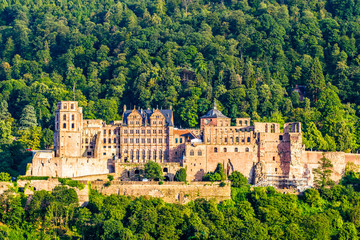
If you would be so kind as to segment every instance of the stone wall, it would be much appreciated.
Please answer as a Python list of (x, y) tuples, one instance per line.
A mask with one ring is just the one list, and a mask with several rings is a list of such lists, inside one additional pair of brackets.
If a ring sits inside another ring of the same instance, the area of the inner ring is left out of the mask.
[(149, 197), (158, 197), (169, 203), (179, 203), (183, 204), (198, 198), (210, 199), (215, 198), (218, 202), (232, 198), (231, 197), (231, 193), (230, 182), (227, 182), (225, 187), (220, 187), (219, 183), (201, 182), (194, 182), (187, 184), (179, 182), (166, 182), (162, 185), (159, 185), (158, 182), (130, 182), (112, 181), (111, 185), (106, 188), (102, 182), (91, 182), (91, 187), (98, 190), (101, 194), (108, 195), (115, 194), (136, 197), (144, 196)]

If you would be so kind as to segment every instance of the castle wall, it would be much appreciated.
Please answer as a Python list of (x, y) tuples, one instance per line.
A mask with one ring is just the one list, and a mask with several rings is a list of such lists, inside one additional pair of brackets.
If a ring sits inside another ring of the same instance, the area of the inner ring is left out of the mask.
[(98, 190), (101, 193), (105, 195), (109, 195), (113, 194), (137, 197), (143, 196), (152, 197), (161, 197), (165, 202), (172, 203), (180, 203), (182, 204), (187, 203), (198, 198), (204, 198), (208, 200), (214, 198), (219, 202), (231, 198), (231, 190), (230, 185), (228, 182), (225, 187), (220, 187), (219, 183), (199, 182), (193, 182), (188, 184), (176, 182), (166, 183), (159, 185), (158, 182), (127, 182), (113, 181), (109, 187), (105, 187), (101, 182), (92, 182), (91, 187)]

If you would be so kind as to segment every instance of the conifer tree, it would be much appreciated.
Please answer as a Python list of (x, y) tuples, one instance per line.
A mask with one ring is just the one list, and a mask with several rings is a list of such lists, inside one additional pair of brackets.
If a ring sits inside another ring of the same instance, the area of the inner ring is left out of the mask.
[(313, 100), (317, 101), (317, 98), (319, 94), (325, 87), (325, 81), (322, 68), (320, 62), (318, 58), (315, 58), (313, 62), (312, 66), (310, 70), (310, 75), (308, 80), (307, 78), (307, 90), (308, 88), (310, 94), (309, 95)]
[(21, 115), (20, 122), (20, 129), (23, 130), (36, 126), (37, 126), (37, 120), (34, 107), (30, 105), (26, 105), (23, 110)]
[(8, 110), (8, 104), (4, 99), (1, 103), (0, 101), (0, 120), (5, 120), (12, 117), (11, 116), (11, 115)]

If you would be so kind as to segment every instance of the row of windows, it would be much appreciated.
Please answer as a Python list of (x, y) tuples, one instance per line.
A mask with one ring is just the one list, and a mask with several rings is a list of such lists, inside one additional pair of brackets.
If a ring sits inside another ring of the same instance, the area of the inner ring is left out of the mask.
[[(63, 129), (66, 129), (67, 128), (67, 124), (65, 123), (63, 123)], [(75, 125), (73, 122), (71, 125), (72, 130), (73, 129), (75, 129)], [(59, 128), (58, 123), (56, 123), (56, 128), (58, 131)]]
[[(227, 148), (223, 148), (223, 152), (228, 152), (228, 149)], [(218, 148), (216, 146), (214, 149), (214, 152), (218, 152)], [(245, 152), (249, 152), (250, 149), (247, 147), (246, 149), (245, 147)], [(238, 152), (239, 151), (238, 148), (234, 148), (234, 152)]]
[[(158, 131), (155, 129), (152, 130), (153, 134), (157, 134), (155, 133), (159, 132), (157, 133), (162, 134), (163, 132), (163, 130), (158, 130)], [(126, 128), (124, 131), (124, 134), (128, 134), (128, 132), (130, 132), (130, 134), (134, 134), (134, 130), (130, 130), (128, 131)], [(146, 132), (148, 133), (146, 134), (151, 134), (151, 130), (149, 128)], [(136, 135), (137, 134), (140, 134), (140, 130), (135, 130)], [(145, 134), (145, 131), (143, 128), (141, 131), (141, 134)]]
[[(130, 125), (134, 125), (134, 122), (136, 125), (140, 125), (140, 121), (130, 121), (129, 123)], [(156, 125), (158, 123), (160, 125), (164, 124), (163, 123), (163, 121), (160, 121), (156, 122), (158, 121), (153, 121), (152, 124)]]
[[(202, 151), (200, 150), (198, 150), (197, 153), (198, 156), (202, 156)], [(194, 151), (192, 150), (190, 150), (190, 156), (194, 156)]]
[[(70, 106), (71, 109), (74, 109), (74, 105), (73, 102)], [(64, 104), (63, 107), (65, 109), (67, 109), (67, 104)]]
[[(163, 139), (161, 138), (158, 139), (158, 140), (155, 138), (154, 137), (151, 142), (151, 139), (152, 138), (147, 138), (146, 141), (146, 143), (158, 143), (162, 144), (163, 143)], [(134, 139), (132, 138), (129, 139), (125, 138), (124, 141), (124, 143), (134, 143)], [(135, 141), (135, 143), (140, 143), (140, 139), (138, 138), (136, 138)], [(145, 138), (142, 138), (141, 141), (141, 143), (145, 144)]]
[[(179, 138), (179, 142), (182, 143), (183, 142), (183, 138)], [(175, 138), (175, 143), (178, 143), (178, 138)]]
[[(226, 136), (224, 139), (225, 144), (226, 143), (228, 142), (228, 138)], [(240, 140), (240, 139), (241, 138), (237, 137), (235, 139), (238, 144)], [(251, 140), (251, 138), (249, 137), (246, 138), (247, 142), (250, 142)], [(233, 137), (230, 137), (230, 143), (231, 143), (235, 142), (233, 141)], [(210, 142), (210, 138), (207, 138), (207, 142)], [(245, 142), (245, 139), (242, 139), (242, 142)], [(216, 143), (216, 138), (215, 141)], [(221, 138), (220, 141), (221, 143)]]
[[(151, 151), (152, 150), (145, 151), (147, 150), (129, 150), (131, 151), (126, 150), (125, 149), (124, 154), (129, 154), (128, 159), (132, 160), (135, 159), (141, 159), (145, 160), (146, 158), (150, 160), (150, 159), (154, 159), (152, 160), (167, 158), (167, 151), (157, 150), (159, 151), (155, 150)], [(146, 154), (147, 152), (147, 156)]]

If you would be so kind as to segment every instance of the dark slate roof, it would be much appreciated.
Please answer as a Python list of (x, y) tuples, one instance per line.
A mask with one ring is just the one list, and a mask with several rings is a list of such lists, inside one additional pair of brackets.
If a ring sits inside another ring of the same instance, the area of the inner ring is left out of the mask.
[[(158, 110), (164, 115), (165, 119), (165, 125), (168, 126), (173, 126), (172, 120), (173, 112), (172, 110), (165, 109), (167, 110)], [(137, 111), (142, 117), (142, 122), (143, 126), (145, 123), (145, 121), (146, 119), (149, 124), (150, 122), (150, 116), (155, 112), (152, 110), (137, 110)], [(128, 124), (127, 119), (128, 115), (133, 111), (131, 110), (127, 110), (124, 112), (123, 119), (123, 124), (126, 125)]]
[(222, 112), (217, 109), (216, 103), (214, 103), (214, 106), (212, 110), (211, 108), (211, 110), (207, 112), (207, 114), (202, 116), (201, 118), (229, 118), (227, 117), (223, 114), (222, 113)]

